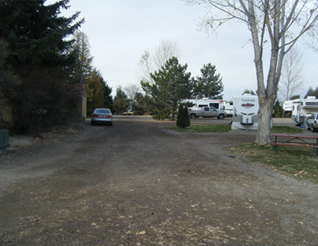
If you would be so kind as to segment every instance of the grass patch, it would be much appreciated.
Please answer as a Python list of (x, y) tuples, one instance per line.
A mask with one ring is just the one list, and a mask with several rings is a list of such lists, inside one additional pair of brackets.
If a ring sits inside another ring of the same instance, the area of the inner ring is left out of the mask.
[(287, 175), (298, 179), (307, 180), (315, 184), (318, 184), (318, 158), (313, 152), (313, 148), (299, 148), (284, 146), (278, 146), (278, 152), (276, 155), (273, 146), (267, 147), (262, 146), (252, 143), (248, 144), (243, 144), (226, 148), (228, 150), (235, 154), (244, 156), (244, 157), (253, 162), (259, 162), (265, 164), (283, 172)]
[(184, 128), (180, 128), (176, 126), (170, 126), (164, 127), (167, 129), (182, 132), (195, 132), (204, 133), (208, 132), (221, 133), (228, 132), (231, 130), (231, 126), (227, 125), (191, 125), (188, 127)]
[(286, 126), (273, 126), (272, 130), (271, 128), (271, 133), (284, 134), (301, 134), (303, 133), (303, 129), (301, 128), (292, 127)]
[[(185, 128), (180, 128), (176, 126), (170, 126), (164, 127), (167, 129), (182, 132), (197, 132), (202, 133), (206, 132), (217, 133), (222, 133), (231, 131), (231, 125), (190, 125), (189, 127)], [(299, 134), (303, 133), (303, 129), (294, 127), (282, 126), (273, 126), (271, 132), (274, 133), (297, 134)]]

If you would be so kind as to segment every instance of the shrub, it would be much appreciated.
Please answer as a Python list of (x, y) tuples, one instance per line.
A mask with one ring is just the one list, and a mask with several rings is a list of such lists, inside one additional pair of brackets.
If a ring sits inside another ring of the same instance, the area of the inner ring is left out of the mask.
[(177, 116), (177, 126), (181, 128), (185, 128), (189, 126), (190, 126), (190, 120), (187, 107), (185, 107), (181, 104), (180, 104)]

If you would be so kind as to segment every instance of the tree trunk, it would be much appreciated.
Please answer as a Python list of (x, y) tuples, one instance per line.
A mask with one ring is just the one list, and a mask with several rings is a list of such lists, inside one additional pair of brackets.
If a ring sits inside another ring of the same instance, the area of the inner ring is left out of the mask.
[(269, 98), (259, 98), (259, 106), (258, 119), (259, 117), (258, 128), (256, 138), (256, 143), (257, 143), (261, 145), (270, 145), (271, 143), (271, 130), (272, 114), (273, 104), (274, 102)]

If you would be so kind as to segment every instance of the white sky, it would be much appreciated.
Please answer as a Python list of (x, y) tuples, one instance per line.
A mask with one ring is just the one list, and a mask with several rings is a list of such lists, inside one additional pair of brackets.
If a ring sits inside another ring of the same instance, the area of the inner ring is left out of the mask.
[[(118, 86), (126, 86), (132, 84), (140, 85), (136, 72), (138, 68), (138, 63), (145, 50), (154, 51), (157, 45), (165, 38), (177, 43), (180, 49), (179, 64), (188, 64), (188, 69), (193, 77), (200, 75), (200, 70), (204, 64), (210, 63), (216, 66), (217, 72), (221, 75), (224, 88), (224, 99), (230, 99), (235, 95), (241, 94), (246, 89), (256, 91), (256, 74), (254, 65), (252, 44), (248, 42), (251, 35), (243, 23), (234, 23), (220, 28), (216, 35), (207, 35), (204, 31), (197, 31), (200, 20), (205, 14), (205, 6), (188, 6), (180, 0), (70, 0), (70, 10), (61, 12), (63, 16), (69, 16), (80, 10), (80, 18), (86, 18), (80, 30), (88, 36), (91, 54), (94, 58), (92, 65), (100, 71), (104, 79), (113, 90), (113, 96)], [(300, 42), (297, 46), (302, 56), (302, 63), (304, 64), (303, 79), (305, 83), (303, 90), (298, 92), (303, 96), (311, 85), (314, 89), (318, 86), (316, 81), (318, 74), (318, 64), (317, 60), (318, 54), (305, 48)], [(55, 2), (58, 0), (47, 0), (47, 4)], [(267, 74), (267, 65), (266, 67), (265, 74)], [(269, 48), (266, 52), (270, 52)]]

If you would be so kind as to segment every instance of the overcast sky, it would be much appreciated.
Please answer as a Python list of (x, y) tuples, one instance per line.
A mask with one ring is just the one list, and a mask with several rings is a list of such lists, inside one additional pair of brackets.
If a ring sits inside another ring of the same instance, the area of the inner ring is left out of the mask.
[[(188, 6), (181, 0), (85, 0), (70, 0), (70, 10), (61, 12), (63, 16), (69, 16), (80, 10), (80, 18), (86, 18), (80, 30), (88, 36), (91, 54), (93, 58), (93, 66), (99, 70), (107, 83), (113, 90), (113, 96), (118, 86), (126, 86), (132, 84), (140, 85), (136, 72), (138, 68), (138, 63), (145, 50), (153, 51), (164, 38), (177, 43), (180, 49), (179, 64), (188, 64), (188, 70), (193, 77), (200, 75), (200, 70), (204, 64), (210, 63), (216, 66), (217, 72), (221, 75), (224, 86), (224, 99), (231, 99), (235, 95), (241, 94), (246, 89), (256, 91), (256, 74), (253, 59), (253, 51), (252, 46), (249, 42), (250, 34), (246, 26), (242, 23), (233, 23), (219, 29), (216, 36), (198, 30), (199, 21), (205, 14), (205, 6)], [(317, 81), (318, 75), (318, 54), (305, 48), (300, 42), (297, 47), (300, 51), (304, 67), (302, 79), (306, 82), (303, 91), (298, 92), (304, 95), (310, 86), (315, 89), (318, 85)], [(47, 0), (47, 4), (57, 2), (54, 0)], [(267, 65), (265, 72), (267, 76)]]

